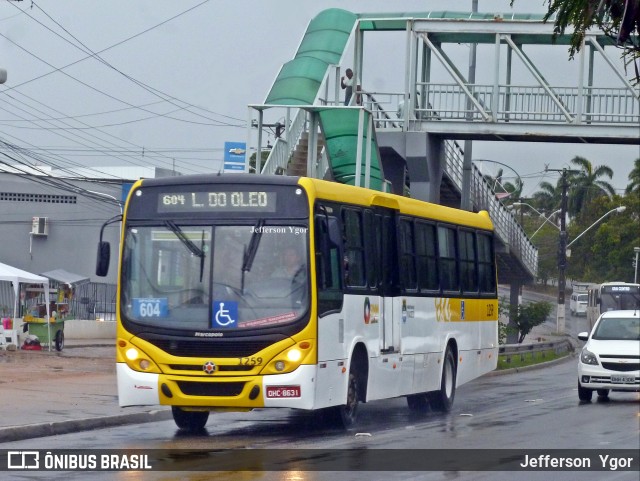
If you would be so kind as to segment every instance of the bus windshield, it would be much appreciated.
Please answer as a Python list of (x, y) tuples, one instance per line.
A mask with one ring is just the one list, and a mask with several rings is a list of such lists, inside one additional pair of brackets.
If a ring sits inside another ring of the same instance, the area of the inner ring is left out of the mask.
[(133, 226), (127, 230), (124, 248), (121, 299), (123, 321), (169, 329), (204, 331), (209, 330), (235, 330), (262, 328), (295, 321), (307, 312), (309, 304), (308, 286), (307, 227), (303, 225), (279, 224), (260, 220), (252, 224), (198, 225), (170, 221), (156, 226)]
[(601, 312), (605, 312), (613, 310), (630, 310), (640, 308), (640, 293), (635, 290), (637, 289), (627, 288), (623, 288), (627, 290), (621, 290), (603, 289), (601, 296)]

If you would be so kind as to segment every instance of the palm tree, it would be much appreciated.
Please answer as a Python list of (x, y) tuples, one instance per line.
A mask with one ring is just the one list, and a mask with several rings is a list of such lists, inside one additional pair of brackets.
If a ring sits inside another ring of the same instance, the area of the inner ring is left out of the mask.
[(634, 193), (640, 196), (640, 158), (637, 158), (634, 162), (634, 167), (629, 174), (628, 178), (631, 181), (626, 188), (625, 193), (628, 195)]
[(515, 178), (515, 185), (507, 181), (503, 183), (503, 188), (509, 195), (510, 199), (521, 199), (522, 193), (524, 186), (523, 181), (519, 178)]
[(611, 168), (605, 165), (594, 167), (590, 161), (580, 156), (575, 156), (570, 162), (580, 168), (580, 173), (570, 176), (570, 189), (568, 210), (571, 216), (575, 216), (579, 215), (584, 207), (597, 197), (606, 196), (611, 199), (615, 194), (615, 190), (611, 184), (606, 181), (599, 179), (604, 176), (613, 179), (613, 172)]
[(542, 182), (539, 184), (540, 190), (532, 195), (532, 199), (539, 210), (544, 211), (549, 214), (558, 209), (561, 203), (562, 193), (562, 188), (559, 183), (555, 186), (548, 182)]

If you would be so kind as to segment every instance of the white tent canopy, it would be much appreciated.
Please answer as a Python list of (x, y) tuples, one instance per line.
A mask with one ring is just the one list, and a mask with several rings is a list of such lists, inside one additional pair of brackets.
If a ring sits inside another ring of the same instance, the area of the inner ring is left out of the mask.
[(20, 296), (20, 284), (42, 284), (45, 296), (47, 320), (49, 319), (49, 279), (45, 277), (38, 275), (10, 266), (6, 264), (0, 263), (0, 281), (7, 281), (12, 283), (15, 294), (14, 311), (14, 319), (17, 315)]

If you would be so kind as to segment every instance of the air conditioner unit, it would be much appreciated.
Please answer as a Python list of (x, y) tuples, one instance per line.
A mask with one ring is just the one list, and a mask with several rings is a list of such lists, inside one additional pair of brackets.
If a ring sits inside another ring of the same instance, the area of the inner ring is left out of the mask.
[(48, 235), (48, 217), (32, 217), (32, 230), (31, 232), (33, 235), (46, 236)]

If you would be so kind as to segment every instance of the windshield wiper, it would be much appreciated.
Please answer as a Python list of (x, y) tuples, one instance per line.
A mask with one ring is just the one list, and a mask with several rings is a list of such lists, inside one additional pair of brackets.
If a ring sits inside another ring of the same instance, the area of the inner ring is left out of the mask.
[(262, 234), (262, 229), (265, 223), (264, 219), (261, 219), (256, 222), (252, 236), (248, 245), (245, 250), (243, 258), (242, 272), (241, 285), (242, 291), (244, 291), (244, 279), (245, 273), (250, 271), (259, 245)]
[(199, 247), (192, 242), (176, 224), (172, 221), (166, 220), (165, 224), (187, 248), (192, 254), (200, 258), (200, 282), (202, 282), (204, 267), (205, 252), (204, 251), (204, 228), (202, 234), (201, 247)]

